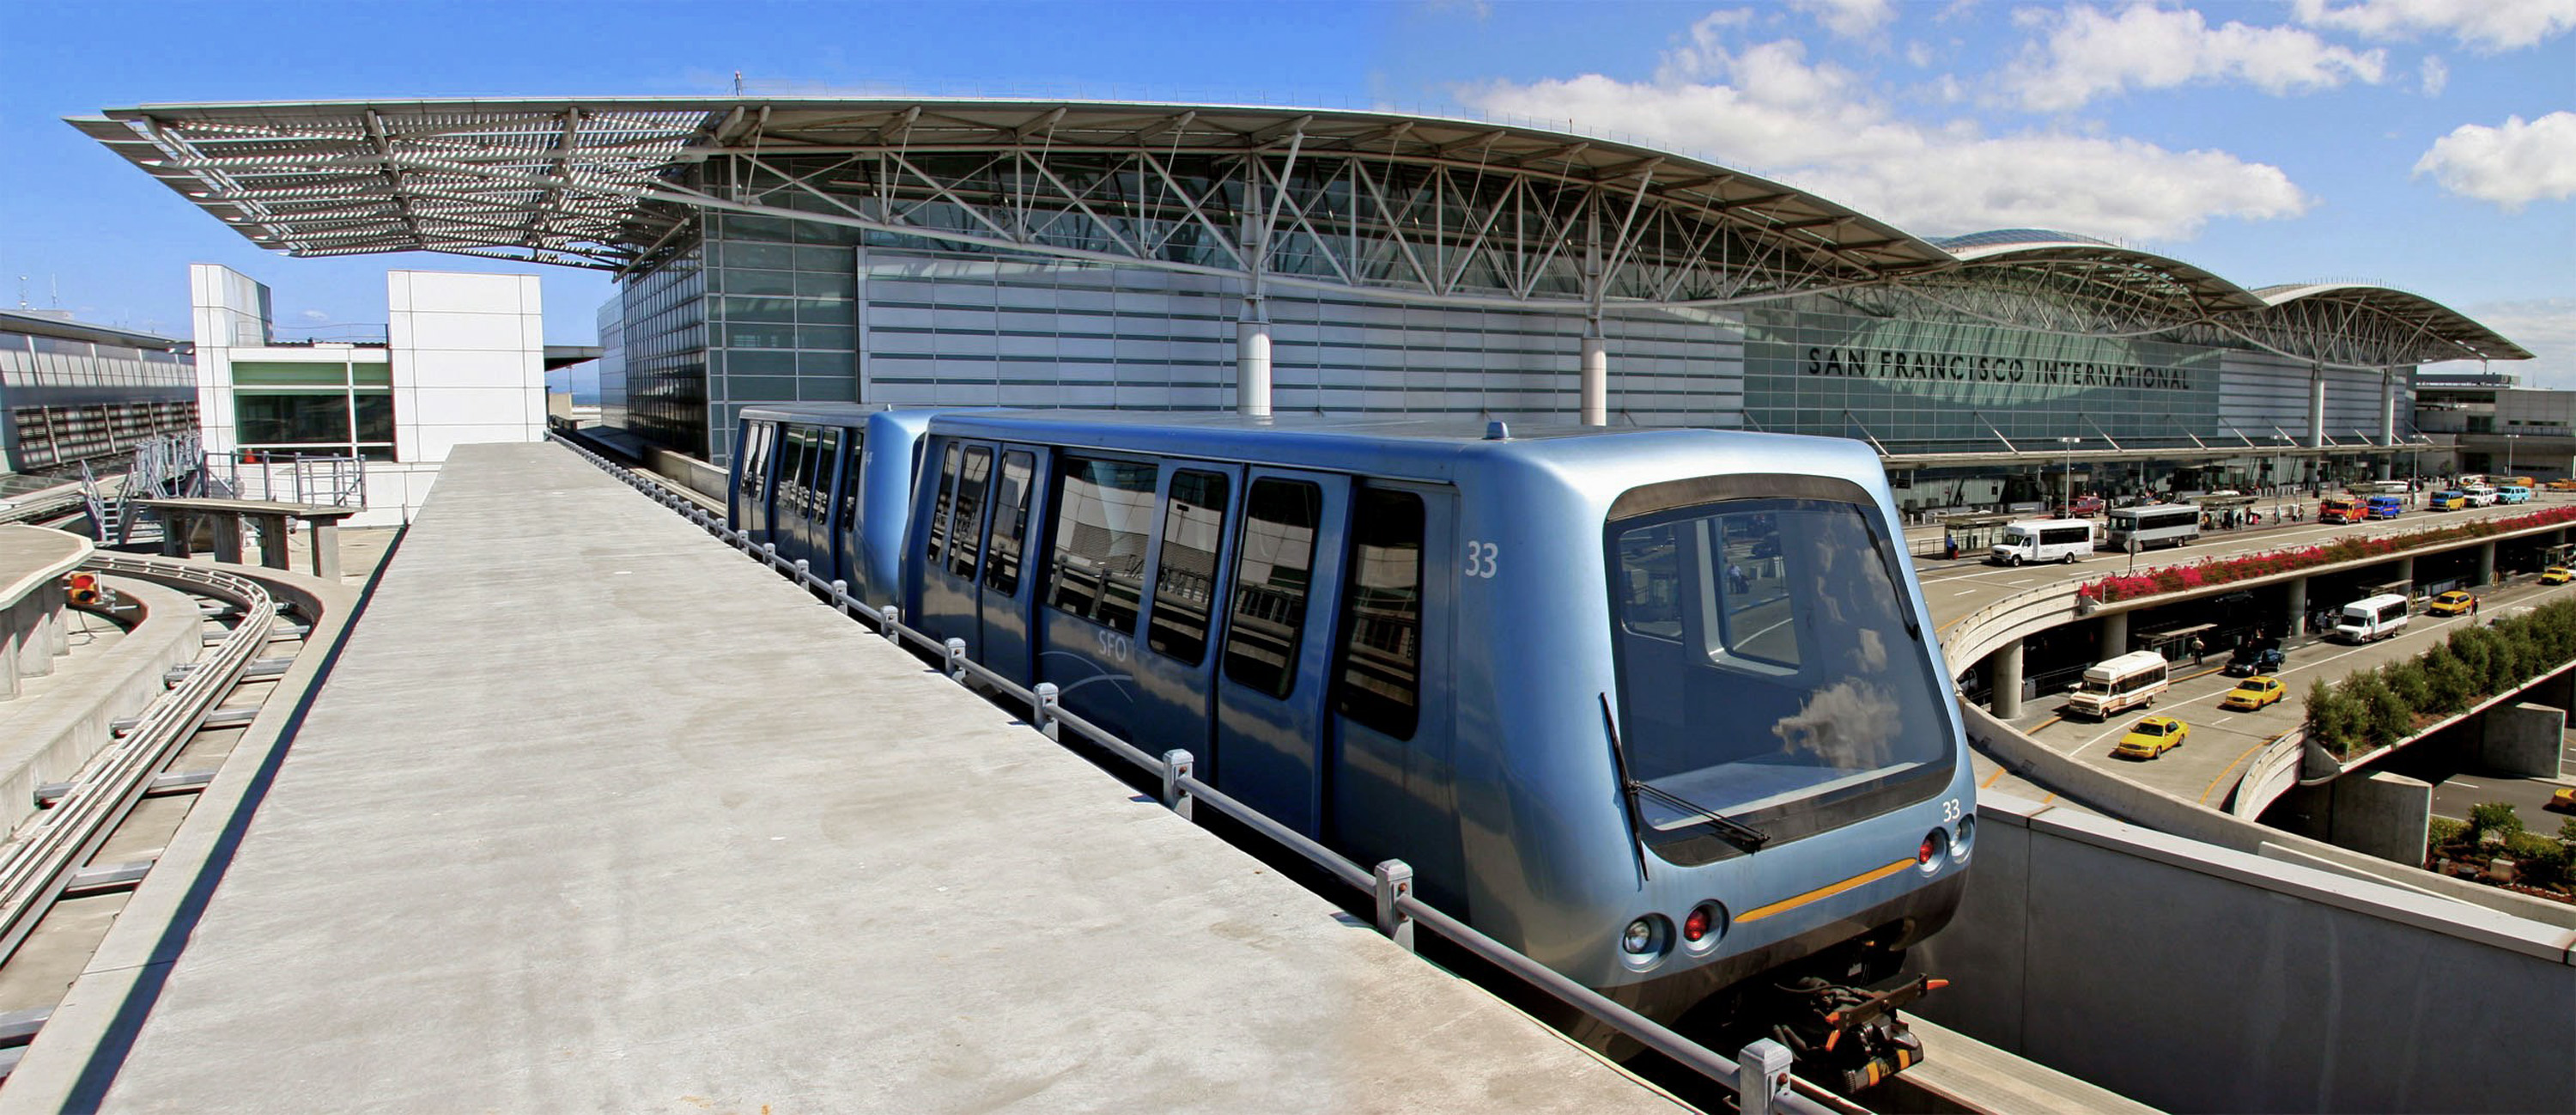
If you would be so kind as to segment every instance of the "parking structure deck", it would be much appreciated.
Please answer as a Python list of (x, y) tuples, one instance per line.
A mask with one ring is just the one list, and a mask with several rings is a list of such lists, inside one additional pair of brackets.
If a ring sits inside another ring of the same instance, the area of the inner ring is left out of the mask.
[(131, 942), (101, 950), (173, 966), (149, 979), (92, 969), (57, 1019), (141, 1014), (130, 1041), (49, 1025), (0, 1096), (0, 1108), (66, 1099), (116, 1110), (768, 1111), (1057, 1109), (1668, 1110), (1666, 1098), (1126, 787), (557, 446), (479, 445), (459, 447), (389, 567), (175, 962)]

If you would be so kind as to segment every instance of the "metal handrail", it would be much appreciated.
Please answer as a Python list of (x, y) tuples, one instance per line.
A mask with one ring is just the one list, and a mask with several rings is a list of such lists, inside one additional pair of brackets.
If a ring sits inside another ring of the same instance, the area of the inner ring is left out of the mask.
[[(1057, 705), (1057, 686), (1042, 682), (1032, 691), (965, 657), (963, 639), (938, 640), (903, 623), (897, 606), (876, 607), (849, 595), (846, 582), (815, 577), (808, 561), (780, 559), (773, 543), (760, 543), (641, 475), (552, 432), (549, 437), (713, 535), (812, 592), (827, 594), (835, 609), (862, 620), (899, 648), (906, 642), (944, 659), (948, 675), (962, 684), (969, 675), (1031, 707), (1031, 726), (1055, 740), (1066, 726), (1164, 782), (1163, 804), (1188, 818), (1199, 801), (1288, 848), (1346, 884), (1378, 895), (1378, 928), (1412, 952), (1412, 926), (1417, 922), (1547, 994), (1614, 1028), (1740, 1096), (1738, 1062), (1616, 1002), (1412, 896), (1410, 867), (1400, 860), (1385, 861), (1373, 871), (1236, 800), (1192, 775), (1192, 755), (1176, 750), (1157, 757)], [(1836, 1115), (1857, 1109), (1809, 1086), (1768, 1096), (1770, 1109), (1808, 1115)]]

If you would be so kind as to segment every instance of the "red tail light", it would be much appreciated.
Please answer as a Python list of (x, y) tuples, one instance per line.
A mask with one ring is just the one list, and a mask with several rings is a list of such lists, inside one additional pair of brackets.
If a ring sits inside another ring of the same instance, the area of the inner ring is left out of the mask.
[(1929, 866), (1940, 852), (1940, 835), (1937, 831), (1926, 836), (1918, 848), (1917, 862), (1919, 866)]
[(1701, 907), (1691, 911), (1682, 926), (1682, 934), (1686, 942), (1695, 944), (1704, 939), (1710, 929), (1710, 918), (1706, 907)]

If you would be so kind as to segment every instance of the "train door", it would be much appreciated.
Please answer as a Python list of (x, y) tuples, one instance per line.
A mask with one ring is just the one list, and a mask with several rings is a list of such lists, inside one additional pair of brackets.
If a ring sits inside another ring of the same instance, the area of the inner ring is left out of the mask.
[(813, 427), (810, 432), (804, 513), (800, 527), (802, 544), (799, 555), (809, 561), (810, 571), (827, 582), (835, 577), (835, 547), (832, 528), (841, 469), (843, 431), (834, 427)]
[(819, 531), (815, 529), (819, 438), (819, 431), (813, 426), (790, 424), (783, 427), (772, 511), (773, 532), (780, 556), (789, 560), (805, 559), (810, 563), (817, 559)]
[(1027, 563), (1032, 522), (1042, 522), (1042, 508), (1035, 507), (1040, 478), (1047, 476), (1048, 451), (1040, 447), (1005, 444), (1002, 449), (992, 487), (991, 510), (982, 570), (977, 580), (980, 661), (998, 673), (1026, 685), (1034, 680), (1031, 610), (1036, 580)]
[(1155, 464), (1141, 460), (1059, 454), (1046, 519), (1051, 525), (1035, 617), (1036, 679), (1057, 684), (1064, 708), (1114, 734), (1129, 737), (1135, 706), (1134, 668), (1138, 620), (1143, 610), (1142, 592), (1159, 472)]
[(1347, 523), (1351, 481), (1344, 476), (1255, 468), (1246, 474), (1214, 687), (1217, 705), (1213, 753), (1223, 758), (1221, 789), (1275, 820), (1310, 836), (1321, 836), (1326, 704), (1333, 653), (1333, 602), (1339, 599), (1344, 545), (1340, 524)]
[(943, 452), (931, 533), (919, 576), (920, 591), (916, 600), (916, 625), (941, 639), (965, 639), (968, 657), (981, 660), (976, 587), (996, 451), (993, 444), (950, 441)]
[(859, 591), (860, 583), (856, 528), (859, 516), (864, 437), (859, 429), (839, 431), (841, 451), (837, 455), (839, 464), (832, 504), (833, 511), (828, 529), (831, 535), (831, 579), (844, 580), (854, 593)]
[(1200, 761), (1200, 778), (1222, 778), (1223, 757), (1213, 749), (1214, 695), (1212, 691), (1214, 616), (1225, 597), (1226, 561), (1234, 509), (1240, 497), (1242, 466), (1201, 462), (1180, 462), (1164, 465), (1160, 479), (1153, 540), (1145, 566), (1151, 573), (1143, 639), (1133, 661), (1136, 696), (1133, 740), (1155, 752), (1175, 748), (1190, 750)]
[(732, 512), (735, 529), (744, 532), (756, 542), (768, 540), (770, 471), (774, 456), (776, 424), (764, 421), (746, 423), (745, 444), (737, 454), (736, 467), (738, 478), (734, 488)]
[(1328, 842), (1363, 864), (1401, 857), (1414, 867), (1428, 899), (1448, 903), (1465, 897), (1451, 889), (1459, 879), (1460, 846), (1450, 769), (1453, 718), (1447, 681), (1452, 672), (1449, 635), (1458, 575), (1486, 576), (1500, 557), (1480, 543), (1471, 567), (1451, 558), (1463, 552), (1455, 535), (1455, 495), (1445, 488), (1364, 480), (1354, 491), (1330, 695), (1326, 833)]

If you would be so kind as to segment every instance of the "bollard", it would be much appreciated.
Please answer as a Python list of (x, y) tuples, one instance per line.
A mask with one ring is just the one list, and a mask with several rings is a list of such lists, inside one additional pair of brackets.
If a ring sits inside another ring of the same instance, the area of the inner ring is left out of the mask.
[(777, 548), (775, 542), (761, 543), (760, 555), (765, 564), (774, 570), (778, 568)]
[(851, 602), (847, 589), (847, 582), (842, 579), (834, 579), (830, 584), (836, 609), (847, 615)]
[(1402, 860), (1386, 860), (1374, 868), (1377, 924), (1379, 931), (1408, 953), (1414, 950), (1414, 920), (1399, 911), (1397, 904), (1399, 899), (1410, 895), (1413, 885), (1413, 870)]
[(1034, 687), (1033, 726), (1051, 740), (1060, 740), (1060, 724), (1056, 715), (1059, 707), (1060, 693), (1059, 687), (1051, 682), (1041, 682)]
[(1770, 1039), (1761, 1039), (1744, 1046), (1738, 1057), (1738, 1115), (1768, 1115), (1777, 1108), (1775, 1103), (1789, 1093), (1792, 1056), (1787, 1048)]
[(966, 646), (962, 638), (953, 637), (946, 640), (944, 645), (948, 676), (953, 680), (962, 683), (965, 679)]
[(883, 608), (880, 614), (882, 625), (881, 634), (889, 641), (898, 647), (902, 646), (900, 631), (900, 610), (898, 606), (890, 604)]
[(810, 559), (798, 558), (794, 563), (794, 568), (796, 579), (800, 585), (809, 585), (814, 582), (810, 570)]
[(1161, 802), (1186, 821), (1193, 817), (1193, 798), (1180, 784), (1182, 780), (1190, 777), (1194, 766), (1193, 756), (1187, 750), (1173, 750), (1163, 753), (1164, 766)]

